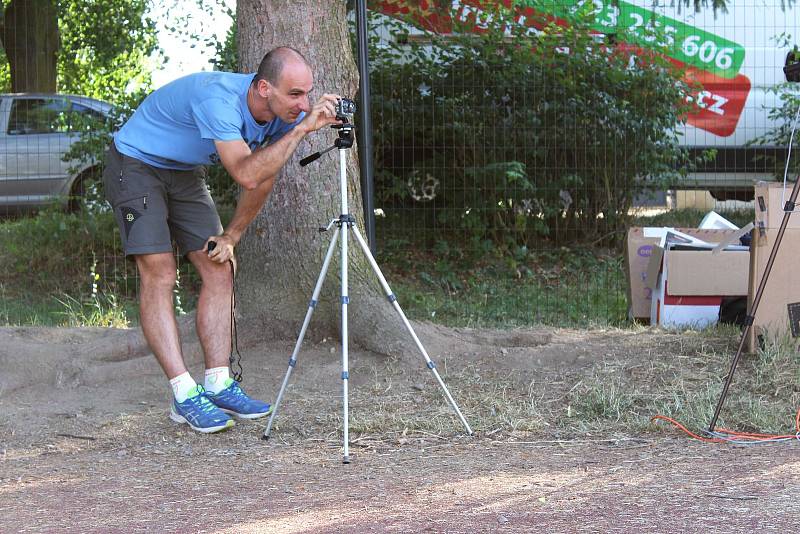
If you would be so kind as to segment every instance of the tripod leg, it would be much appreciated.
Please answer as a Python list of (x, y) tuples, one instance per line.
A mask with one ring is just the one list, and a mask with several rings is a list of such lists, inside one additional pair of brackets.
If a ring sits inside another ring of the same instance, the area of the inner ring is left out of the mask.
[(265, 431), (263, 435), (263, 439), (268, 440), (272, 426), (273, 421), (278, 412), (279, 406), (293, 369), (296, 364), (296, 360), (314, 310), (317, 304), (318, 300), (329, 266), (338, 237), (338, 232), (334, 232), (331, 239), (318, 279), (316, 283), (308, 309), (292, 354), (289, 361), (289, 365), (271, 414)]
[(432, 372), (436, 378), (451, 406), (463, 424), (468, 434), (472, 435), (472, 431), (469, 425), (439, 374), (434, 363), (430, 358), (400, 306), (397, 300), (359, 231), (357, 227), (353, 226), (352, 228), (359, 244), (363, 252), (367, 258), (374, 272), (378, 278), (388, 298), (401, 318), (406, 328), (412, 337), (416, 345), (426, 362), (427, 366)]
[(348, 288), (348, 247), (347, 224), (341, 224), (341, 235), (341, 320), (342, 330), (341, 334), (342, 350), (342, 370), (343, 400), (343, 463), (350, 464), (349, 451), (348, 385), (349, 377), (348, 344), (348, 324), (347, 307), (349, 303)]
[(748, 314), (745, 319), (745, 328), (742, 333), (737, 351), (733, 358), (720, 395), (715, 411), (709, 424), (709, 432), (713, 432), (727, 396), (729, 388), (742, 353), (745, 341), (753, 327), (754, 321), (763, 293), (776, 258), (791, 215), (795, 208), (797, 199), (800, 192), (800, 176), (798, 176), (794, 185), (789, 199), (784, 206), (784, 214), (775, 240), (766, 264), (764, 272), (758, 287)]

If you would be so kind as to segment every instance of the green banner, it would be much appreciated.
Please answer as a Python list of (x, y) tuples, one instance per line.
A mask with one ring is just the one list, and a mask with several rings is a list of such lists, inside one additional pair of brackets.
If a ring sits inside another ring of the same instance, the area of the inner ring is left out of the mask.
[(674, 59), (725, 78), (734, 78), (738, 73), (745, 57), (745, 49), (740, 45), (719, 36), (621, 0), (614, 2), (610, 0), (516, 0), (513, 4), (517, 7), (529, 7), (539, 12), (567, 20), (583, 16), (593, 20), (590, 27), (605, 34), (616, 34), (619, 40), (661, 52)]

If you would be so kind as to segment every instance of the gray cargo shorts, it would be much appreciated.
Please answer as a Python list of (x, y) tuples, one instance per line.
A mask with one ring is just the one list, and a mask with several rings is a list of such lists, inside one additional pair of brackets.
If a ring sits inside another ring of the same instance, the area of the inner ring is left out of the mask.
[(205, 242), (209, 237), (222, 234), (223, 229), (213, 201), (205, 183), (205, 168), (201, 167), (188, 171), (182, 171), (158, 168), (120, 153), (112, 142), (106, 153), (103, 179), (106, 198), (111, 205), (120, 230), (125, 256), (173, 252), (173, 240), (181, 254), (203, 249)]

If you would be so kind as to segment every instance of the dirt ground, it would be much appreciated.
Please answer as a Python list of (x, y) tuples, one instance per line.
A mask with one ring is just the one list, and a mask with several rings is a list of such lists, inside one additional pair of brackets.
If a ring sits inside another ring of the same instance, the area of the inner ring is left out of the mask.
[[(528, 429), (523, 417), (492, 417), (485, 405), (493, 396), (535, 400), (536, 405), (559, 403), (564, 393), (605, 358), (640, 365), (645, 359), (669, 357), (657, 351), (665, 335), (654, 331), (475, 330), (423, 326), (421, 337), (476, 434), (467, 437), (421, 360), (390, 359), (356, 349), (351, 352), (350, 411), (352, 464), (342, 465), (340, 356), (332, 340), (310, 341), (301, 354), (269, 441), (260, 440), (266, 421), (239, 422), (230, 432), (202, 436), (167, 419), (168, 385), (137, 331), (0, 328), (0, 532), (93, 532), (128, 531), (243, 532), (795, 532), (800, 514), (800, 459), (796, 443), (742, 447), (702, 444), (670, 430), (636, 434), (569, 432), (553, 428)], [(244, 342), (245, 389), (261, 397), (272, 399), (284, 378), (292, 341)], [(187, 359), (195, 376), (202, 374), (202, 357), (188, 326), (183, 325)]]

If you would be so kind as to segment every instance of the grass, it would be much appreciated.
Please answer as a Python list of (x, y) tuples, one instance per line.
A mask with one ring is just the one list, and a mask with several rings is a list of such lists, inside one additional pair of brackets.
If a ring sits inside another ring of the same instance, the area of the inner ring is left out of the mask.
[(57, 299), (62, 306), (64, 311), (59, 313), (65, 317), (65, 326), (78, 327), (90, 326), (97, 327), (125, 328), (129, 326), (129, 316), (133, 316), (132, 310), (123, 305), (119, 304), (113, 295), (95, 294), (89, 299), (81, 301), (67, 295), (63, 300)]
[[(47, 209), (29, 217), (0, 221), (0, 239), (5, 250), (0, 257), (0, 324), (19, 326), (29, 325), (50, 326), (129, 326), (138, 324), (137, 299), (138, 277), (134, 263), (123, 257), (118, 227), (109, 212), (92, 212), (64, 213), (56, 209)], [(186, 261), (178, 258), (180, 284), (175, 293), (176, 312), (193, 310), (199, 284), (197, 277)]]
[[(673, 418), (696, 430), (707, 428), (721, 393), (724, 378), (736, 349), (740, 331), (729, 327), (722, 327), (702, 333), (680, 332), (660, 339), (660, 350), (632, 365), (630, 361), (613, 362), (594, 368), (569, 397), (579, 427), (588, 431), (617, 426), (625, 430), (638, 432), (654, 428), (649, 418), (657, 414)], [(794, 433), (794, 415), (800, 405), (799, 380), (800, 357), (795, 346), (787, 341), (764, 349), (753, 355), (745, 355), (740, 362), (717, 426), (752, 432)]]
[[(662, 421), (650, 421), (654, 415), (670, 416), (697, 433), (707, 428), (719, 398), (722, 382), (736, 348), (738, 329), (720, 326), (703, 332), (665, 332), (642, 330), (634, 334), (620, 330), (603, 330), (604, 334), (616, 336), (616, 356), (580, 366), (543, 367), (530, 370), (503, 368), (502, 362), (484, 366), (477, 363), (439, 366), (441, 374), (473, 430), (478, 434), (503, 439), (584, 439), (625, 435), (669, 435), (686, 437), (674, 427)], [(800, 352), (786, 340), (742, 359), (717, 426), (743, 431), (789, 434), (795, 433), (795, 415), (800, 404)], [(463, 427), (444, 398), (437, 383), (421, 366), (413, 388), (376, 379), (373, 387), (354, 388), (351, 397), (351, 428), (355, 436), (385, 434), (449, 436), (463, 433)], [(334, 405), (318, 423), (331, 430), (341, 427)], [(398, 375), (389, 361), (384, 369), (374, 369), (377, 378)]]
[[(508, 327), (539, 324), (610, 329), (623, 325), (632, 338), (645, 340), (620, 349), (620, 355), (580, 369), (568, 369), (551, 376), (532, 375), (519, 370), (464, 365), (451, 372), (439, 362), (439, 369), (475, 430), (486, 435), (512, 435), (542, 432), (567, 438), (598, 433), (667, 431), (663, 423), (653, 424), (649, 419), (657, 413), (672, 417), (697, 430), (709, 423), (740, 332), (732, 327), (719, 327), (700, 332), (652, 333), (625, 323), (625, 284), (620, 253), (608, 250), (562, 249), (543, 251), (518, 251), (511, 257), (486, 257), (471, 264), (454, 249), (439, 245), (434, 251), (415, 251), (409, 242), (398, 239), (382, 248), (379, 260), (409, 316), (455, 326)], [(0, 259), (0, 323), (7, 325), (74, 326), (120, 326), (136, 324), (136, 278), (131, 262), (122, 261), (114, 223), (104, 214), (92, 217), (44, 212), (37, 217), (0, 222), (0, 239), (6, 248)], [(800, 402), (800, 355), (791, 340), (784, 339), (767, 346), (756, 355), (743, 357), (719, 424), (742, 430), (792, 432), (795, 412)], [(391, 428), (403, 433), (421, 432), (436, 435), (461, 431), (460, 425), (428, 374), (420, 389), (399, 390), (382, 381), (383, 373), (376, 369), (373, 387), (354, 391), (351, 427), (355, 434), (381, 433)], [(638, 225), (693, 226), (702, 214), (688, 210), (635, 221)], [(181, 304), (187, 311), (193, 308), (193, 276), (184, 264)], [(725, 214), (727, 218), (742, 225), (745, 214)], [(327, 428), (338, 428), (337, 421), (323, 421)]]
[[(623, 326), (627, 324), (626, 280), (622, 251), (579, 246), (537, 250), (522, 249), (501, 257), (486, 254), (475, 260), (462, 250), (438, 241), (430, 250), (418, 250), (411, 236), (416, 229), (403, 233), (404, 226), (393, 221), (385, 223), (400, 234), (384, 241), (381, 247), (379, 260), (403, 308), (411, 318), (432, 321), (451, 326), (484, 327), (511, 327), (538, 324), (576, 327), (599, 326)], [(706, 213), (694, 208), (634, 219), (631, 226), (662, 226), (695, 227)], [(726, 218), (742, 227), (752, 220), (752, 213), (747, 210), (720, 212)]]
[[(794, 416), (800, 404), (797, 370), (800, 360), (796, 347), (789, 343), (783, 343), (744, 357), (735, 374), (718, 426), (731, 428), (747, 432), (761, 432), (794, 433)], [(662, 393), (643, 404), (641, 387), (637, 387), (633, 392), (640, 404), (651, 407), (656, 412), (671, 417), (680, 419), (697, 428), (706, 428), (711, 419), (722, 389), (723, 380), (735, 351), (732, 341), (736, 341), (739, 335), (737, 331), (725, 337), (719, 347), (710, 347), (684, 356), (685, 360), (680, 367), (666, 364), (658, 372), (666, 377)]]
[[(676, 419), (695, 429), (707, 428), (717, 404), (725, 375), (735, 352), (740, 333), (735, 327), (722, 326), (702, 332), (680, 332), (659, 336), (659, 346), (637, 363), (629, 360), (613, 361), (595, 367), (568, 396), (568, 401), (579, 427), (588, 431), (616, 426), (631, 431), (643, 431), (653, 427), (649, 417), (659, 414)], [(718, 427), (728, 427), (750, 432), (771, 431), (782, 433), (794, 433), (794, 415), (800, 404), (800, 357), (795, 344), (785, 340), (750, 355), (744, 355), (736, 372)]]
[[(385, 266), (386, 275), (392, 282), (400, 303), (410, 317), (452, 326), (505, 328), (538, 324), (570, 326), (622, 325), (626, 320), (627, 307), (621, 258), (607, 253), (588, 256), (582, 251), (564, 251), (556, 256), (549, 254), (530, 254), (526, 260), (509, 269), (501, 261), (458, 272), (429, 272), (424, 266), (431, 263), (433, 255), (416, 254), (416, 267), (400, 269), (390, 261)], [(585, 255), (576, 261), (575, 255)]]
[[(379, 234), (398, 233), (380, 245), (379, 261), (408, 316), (414, 319), (429, 320), (452, 326), (485, 327), (511, 327), (539, 324), (580, 327), (625, 325), (627, 305), (625, 293), (626, 284), (621, 251), (582, 247), (530, 250), (521, 248), (507, 255), (482, 254), (476, 259), (459, 246), (440, 241), (430, 250), (420, 250), (412, 239), (416, 229), (392, 223), (392, 228), (381, 228), (379, 219)], [(0, 222), (0, 238), (6, 250), (0, 258), (0, 323), (8, 325), (36, 325), (138, 324), (136, 299), (137, 275), (133, 263), (122, 258), (118, 229), (109, 213), (66, 214), (48, 209), (34, 216)], [(197, 295), (198, 279), (186, 262), (180, 262), (181, 287), (176, 291), (176, 311), (192, 311)], [(634, 225), (695, 226), (704, 214), (696, 210), (683, 210), (635, 220)], [(745, 224), (748, 212), (727, 212), (722, 215), (739, 224)], [(223, 221), (230, 219), (232, 209), (222, 208)]]
[(118, 300), (111, 295), (101, 294), (94, 300), (85, 297), (81, 300), (66, 293), (58, 295), (43, 295), (34, 291), (17, 288), (8, 289), (0, 284), (0, 325), (15, 326), (107, 326), (120, 328), (130, 326), (138, 316), (137, 305), (133, 299)]

